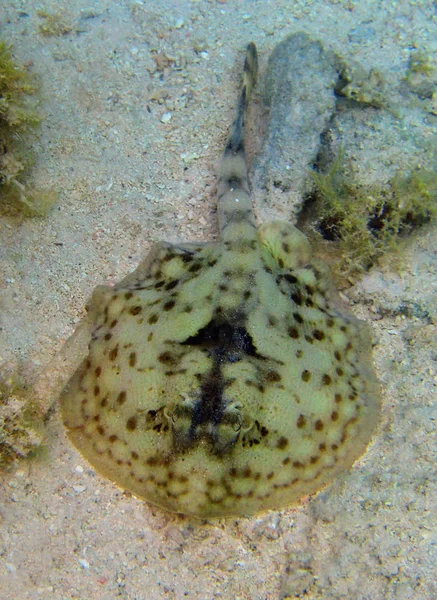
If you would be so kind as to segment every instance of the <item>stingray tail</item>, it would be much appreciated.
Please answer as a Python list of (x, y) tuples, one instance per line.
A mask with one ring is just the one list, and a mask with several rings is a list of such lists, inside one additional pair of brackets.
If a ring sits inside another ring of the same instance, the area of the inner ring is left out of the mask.
[(224, 152), (218, 176), (218, 209), (220, 229), (223, 235), (226, 227), (231, 223), (247, 221), (253, 225), (252, 204), (249, 197), (250, 193), (244, 144), (244, 135), (246, 111), (258, 74), (258, 60), (256, 45), (252, 42), (247, 46), (243, 75), (243, 80), (237, 108), (237, 114), (232, 126)]

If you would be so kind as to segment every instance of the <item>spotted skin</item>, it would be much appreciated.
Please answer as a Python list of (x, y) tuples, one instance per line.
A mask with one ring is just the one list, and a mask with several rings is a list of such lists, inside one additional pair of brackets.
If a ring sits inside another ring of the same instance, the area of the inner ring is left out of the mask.
[(256, 228), (250, 199), (243, 139), (246, 107), (258, 70), (255, 44), (248, 45), (242, 88), (237, 112), (219, 172), (218, 209), (221, 238), (217, 243), (175, 245), (160, 242), (138, 269), (113, 287), (97, 286), (89, 303), (87, 321), (91, 334), (89, 354), (65, 388), (61, 398), (62, 414), (69, 438), (96, 470), (133, 494), (171, 511), (205, 517), (239, 516), (286, 506), (330, 483), (336, 475), (350, 467), (366, 448), (379, 414), (379, 395), (372, 367), (370, 334), (366, 325), (346, 312), (335, 295), (327, 269), (311, 257), (311, 248), (305, 236), (288, 223), (276, 221)]

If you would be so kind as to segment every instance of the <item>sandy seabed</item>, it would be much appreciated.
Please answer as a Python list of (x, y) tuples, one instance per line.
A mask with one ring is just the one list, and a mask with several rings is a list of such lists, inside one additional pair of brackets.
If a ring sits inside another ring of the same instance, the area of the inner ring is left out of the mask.
[[(413, 48), (423, 49), (436, 59), (436, 3), (423, 1), (367, 2), (344, 1), (252, 2), (218, 0), (135, 2), (36, 2), (6, 0), (0, 8), (1, 39), (13, 43), (16, 60), (31, 64), (40, 79), (44, 117), (33, 176), (35, 184), (59, 189), (59, 200), (46, 219), (19, 220), (9, 217), (0, 218), (1, 369), (8, 373), (18, 369), (26, 381), (39, 383), (49, 415), (43, 454), (32, 460), (20, 461), (0, 477), (0, 599), (143, 599), (172, 598), (276, 600), (282, 598), (420, 600), (437, 598), (436, 382), (437, 228), (428, 225), (407, 241), (399, 269), (389, 262), (376, 266), (347, 293), (356, 316), (371, 321), (376, 341), (374, 356), (383, 395), (382, 418), (369, 449), (352, 470), (323, 492), (293, 508), (249, 518), (204, 522), (169, 514), (136, 499), (95, 474), (66, 439), (56, 404), (55, 363), (81, 315), (91, 291), (99, 283), (116, 281), (135, 268), (154, 241), (207, 240), (217, 235), (214, 207), (214, 171), (233, 113), (242, 52), (249, 40), (258, 42), (262, 70), (273, 47), (289, 33), (303, 30), (326, 46), (390, 77), (403, 77)], [(60, 14), (67, 30), (60, 36), (43, 36), (40, 27), (47, 19), (40, 11)], [(437, 117), (430, 116), (425, 135), (437, 135)]]

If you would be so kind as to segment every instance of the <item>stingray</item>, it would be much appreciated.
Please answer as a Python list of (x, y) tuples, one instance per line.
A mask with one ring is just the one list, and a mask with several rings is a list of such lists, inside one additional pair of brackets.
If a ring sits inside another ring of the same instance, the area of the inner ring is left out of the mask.
[(91, 297), (85, 323), (90, 333), (89, 352), (61, 395), (62, 416), (70, 440), (98, 472), (138, 497), (170, 511), (204, 517), (242, 516), (287, 506), (324, 487), (354, 463), (367, 447), (379, 415), (379, 392), (372, 365), (371, 338), (368, 325), (350, 315), (337, 297), (327, 266), (313, 258), (306, 236), (288, 222), (276, 221), (256, 227), (250, 196), (244, 147), (244, 127), (247, 104), (257, 76), (257, 50), (252, 42), (247, 49), (237, 114), (228, 139), (218, 177), (218, 210), (220, 238), (216, 243), (156, 244), (138, 268), (114, 286), (98, 286)]

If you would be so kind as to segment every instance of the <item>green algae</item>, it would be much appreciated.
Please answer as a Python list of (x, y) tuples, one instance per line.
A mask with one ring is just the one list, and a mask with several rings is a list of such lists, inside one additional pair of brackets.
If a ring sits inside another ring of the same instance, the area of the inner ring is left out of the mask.
[(45, 37), (60, 37), (73, 31), (73, 27), (61, 12), (54, 12), (52, 13), (44, 10), (40, 10), (36, 12), (41, 21), (39, 25), (39, 33)]
[(329, 243), (333, 244), (338, 253), (333, 268), (336, 277), (352, 281), (378, 261), (385, 253), (398, 251), (406, 235), (423, 225), (437, 219), (437, 172), (426, 169), (411, 169), (407, 174), (399, 172), (387, 185), (359, 185), (345, 174), (343, 159), (341, 153), (324, 173), (313, 172), (313, 186), (310, 196), (311, 218), (314, 230), (318, 232), (319, 241), (323, 238), (328, 244), (324, 243), (324, 250), (330, 252)]
[(418, 50), (412, 52), (410, 58), (407, 72), (403, 82), (407, 90), (416, 95), (420, 102), (422, 102), (426, 111), (437, 116), (437, 65), (424, 50)]
[(382, 108), (386, 106), (387, 102), (385, 86), (385, 81), (381, 73), (375, 69), (368, 71), (360, 65), (355, 63), (347, 63), (341, 58), (336, 57), (336, 61), (339, 76), (335, 91), (337, 95), (356, 105), (369, 106), (376, 108)]
[(31, 143), (41, 119), (37, 110), (38, 102), (37, 94), (38, 88), (36, 81), (28, 72), (25, 67), (17, 65), (11, 54), (11, 47), (4, 42), (0, 42), (0, 212), (4, 214), (14, 214), (18, 213), (24, 216), (45, 216), (58, 196), (53, 189), (36, 189), (26, 183), (30, 168), (34, 162), (35, 158)]
[(30, 458), (40, 451), (45, 437), (44, 428), (42, 421), (43, 415), (30, 387), (26, 385), (18, 373), (15, 373), (9, 377), (0, 377), (0, 469), (6, 468), (17, 459), (24, 458)]

